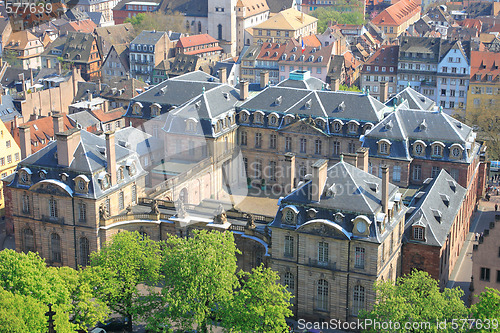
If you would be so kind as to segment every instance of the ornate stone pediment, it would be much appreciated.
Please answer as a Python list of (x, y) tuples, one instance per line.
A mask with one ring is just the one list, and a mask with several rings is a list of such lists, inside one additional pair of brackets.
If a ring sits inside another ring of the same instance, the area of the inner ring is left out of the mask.
[(294, 133), (307, 134), (316, 135), (321, 134), (325, 136), (329, 136), (323, 131), (323, 129), (317, 127), (315, 123), (309, 118), (304, 118), (306, 119), (301, 119), (301, 120), (280, 129), (278, 131), (285, 133)]
[(48, 194), (55, 196), (66, 196), (71, 197), (72, 195), (72, 190), (65, 184), (58, 185), (59, 181), (56, 181), (52, 180), (52, 182), (46, 181), (42, 181), (35, 184), (29, 190), (37, 193)]
[(327, 220), (317, 219), (319, 220), (312, 220), (304, 224), (297, 229), (297, 232), (318, 235), (318, 236), (335, 238), (344, 239), (351, 239), (351, 234), (335, 223)]

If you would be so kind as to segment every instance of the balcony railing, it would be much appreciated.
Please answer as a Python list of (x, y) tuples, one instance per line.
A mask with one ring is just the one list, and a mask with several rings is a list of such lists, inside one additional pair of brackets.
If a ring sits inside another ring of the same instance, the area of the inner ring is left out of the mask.
[(42, 215), (42, 221), (47, 222), (60, 224), (64, 224), (64, 217), (54, 217), (50, 216)]
[(309, 265), (315, 267), (323, 268), (332, 270), (336, 270), (336, 262), (328, 261), (321, 261), (309, 258)]

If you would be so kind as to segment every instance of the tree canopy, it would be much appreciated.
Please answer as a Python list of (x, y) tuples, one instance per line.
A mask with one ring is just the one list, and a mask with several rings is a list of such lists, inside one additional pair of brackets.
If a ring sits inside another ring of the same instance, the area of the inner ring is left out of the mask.
[(458, 117), (457, 118), (475, 129), (478, 133), (478, 139), (486, 141), (488, 148), (488, 154), (491, 160), (500, 160), (500, 108), (483, 106), (477, 107), (471, 107), (467, 109), (465, 119)]
[[(357, 11), (348, 12), (346, 11), (339, 11), (339, 7), (336, 5), (336, 9), (328, 8), (320, 8), (316, 10), (310, 14), (318, 19), (318, 33), (323, 33), (328, 26), (330, 22), (334, 23), (343, 24), (354, 24), (359, 25), (364, 24), (364, 18), (362, 13)], [(342, 7), (342, 4), (338, 5)]]
[[(441, 293), (437, 281), (431, 278), (427, 272), (414, 270), (411, 274), (398, 278), (396, 285), (391, 281), (380, 281), (375, 283), (375, 289), (378, 296), (371, 312), (362, 312), (361, 318), (379, 322), (389, 322), (398, 323), (402, 326), (383, 330), (387, 332), (466, 332), (460, 324), (458, 328), (448, 324), (445, 329), (437, 326), (439, 322), (447, 321), (451, 323), (453, 319), (468, 318), (469, 310), (460, 298), (465, 293), (459, 288), (450, 289), (446, 288)], [(416, 329), (412, 327), (412, 323), (429, 323), (430, 327), (423, 327)], [(366, 331), (378, 331), (372, 327)], [(410, 327), (413, 329), (404, 329)]]
[[(30, 252), (26, 254), (11, 250), (0, 251), (0, 285), (2, 292), (0, 299), (2, 306), (0, 322), (11, 325), (12, 332), (37, 332), (38, 328), (42, 327), (41, 333), (46, 330), (46, 318), (44, 314), (48, 310), (47, 303), (55, 304), (53, 309), (56, 313), (55, 322), (58, 333), (72, 332), (76, 329), (83, 329), (94, 325), (108, 316), (107, 306), (98, 300), (94, 299), (88, 280), (83, 278), (78, 271), (67, 267), (59, 268), (47, 266), (44, 261), (38, 254)], [(16, 319), (9, 318), (11, 313), (15, 310), (15, 305), (25, 302), (26, 306), (19, 312)], [(27, 327), (20, 331), (15, 327)]]
[(135, 31), (137, 35), (144, 30), (148, 30), (167, 31), (169, 30), (183, 33), (188, 32), (184, 23), (185, 18), (182, 14), (175, 12), (169, 12), (166, 14), (159, 12), (154, 12), (140, 13), (135, 16), (125, 19), (124, 23), (130, 22), (134, 27)]
[(100, 251), (92, 254), (89, 278), (96, 289), (97, 296), (107, 304), (110, 308), (128, 319), (129, 329), (132, 329), (132, 320), (144, 314), (144, 308), (141, 303), (141, 292), (138, 285), (144, 286), (144, 292), (152, 292), (152, 288), (160, 281), (160, 268), (161, 258), (160, 243), (153, 241), (147, 237), (144, 237), (137, 232), (120, 232), (112, 237), (111, 241), (106, 243)]
[(487, 332), (498, 332), (500, 329), (500, 291), (496, 289), (486, 287), (486, 290), (478, 296), (479, 302), (471, 306), (472, 317), (478, 320), (478, 323), (481, 322), (481, 328), (476, 324), (477, 328)]

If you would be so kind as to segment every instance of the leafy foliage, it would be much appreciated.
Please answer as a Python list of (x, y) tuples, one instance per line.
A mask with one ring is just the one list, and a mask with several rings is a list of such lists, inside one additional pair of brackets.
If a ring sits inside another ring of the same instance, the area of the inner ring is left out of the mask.
[(344, 85), (340, 85), (339, 88), (339, 90), (344, 91), (350, 91), (357, 92), (361, 92), (361, 91), (358, 86), (355, 86), (355, 85), (348, 87), (350, 86)]
[(15, 294), (0, 288), (0, 326), (3, 332), (22, 332), (45, 333), (47, 324), (44, 309), (44, 305), (32, 297)]
[(99, 299), (103, 301), (114, 311), (129, 319), (129, 328), (131, 328), (133, 318), (143, 314), (144, 309), (140, 301), (142, 297), (138, 286), (142, 284), (152, 293), (152, 287), (146, 286), (154, 286), (160, 281), (160, 269), (161, 257), (160, 244), (146, 237), (142, 237), (138, 232), (121, 232), (112, 237), (111, 241), (106, 243), (100, 252), (93, 253), (91, 257), (91, 266), (87, 275), (95, 288)]
[[(447, 288), (441, 293), (437, 281), (431, 278), (427, 272), (419, 271), (414, 270), (410, 275), (399, 278), (395, 285), (390, 281), (380, 281), (375, 284), (375, 289), (377, 293), (377, 298), (372, 311), (362, 313), (361, 318), (381, 322), (399, 322), (403, 328), (405, 323), (424, 322), (429, 322), (432, 328), (423, 330), (413, 330), (413, 332), (462, 332), (461, 327), (453, 330), (452, 325), (448, 325), (447, 329), (437, 329), (437, 322), (446, 320), (451, 323), (452, 319), (461, 318), (468, 318), (469, 311), (463, 302), (460, 298), (463, 294), (462, 290), (458, 288), (450, 289)], [(401, 328), (391, 332), (402, 332)]]
[(326, 8), (319, 8), (310, 14), (318, 19), (318, 33), (323, 33), (329, 25), (329, 22), (335, 22), (339, 24), (354, 24), (359, 25), (364, 24), (364, 18), (362, 13), (357, 11), (349, 12), (343, 11), (339, 11), (339, 5), (341, 8), (342, 4), (337, 4), (336, 9)]
[[(36, 325), (39, 312), (30, 311), (35, 307), (39, 307), (44, 314), (48, 309), (46, 304), (50, 303), (54, 304), (53, 310), (56, 312), (55, 321), (58, 333), (72, 332), (76, 329), (82, 329), (94, 325), (108, 316), (107, 308), (104, 304), (94, 299), (88, 281), (80, 276), (79, 272), (67, 267), (61, 268), (47, 267), (43, 259), (38, 254), (30, 252), (28, 254), (18, 253), (12, 250), (0, 251), (0, 288), (16, 296), (10, 304), (14, 304), (24, 299), (27, 305), (26, 311), (20, 313), (20, 318), (26, 318), (24, 314), (32, 316)], [(9, 310), (7, 301), (6, 305)]]
[(23, 68), (23, 66), (22, 62), (17, 56), (15, 52), (11, 50), (6, 50), (4, 49), (2, 53), (2, 59), (3, 61), (8, 63), (11, 67), (18, 68)]
[(128, 18), (124, 21), (125, 23), (130, 22), (134, 27), (135, 31), (137, 35), (144, 30), (150, 30), (166, 31), (170, 30), (183, 33), (187, 32), (186, 26), (184, 23), (184, 16), (177, 12), (169, 12), (166, 14), (159, 12), (154, 12), (140, 13), (133, 17)]
[(486, 291), (482, 292), (478, 297), (480, 301), (471, 307), (472, 316), (473, 318), (482, 320), (483, 322), (487, 319), (492, 320), (496, 319), (500, 324), (500, 291), (496, 289), (486, 287)]
[(289, 302), (292, 296), (283, 285), (279, 284), (279, 277), (277, 273), (269, 268), (265, 268), (262, 266), (253, 269), (251, 273), (241, 271), (237, 274), (243, 282), (241, 288), (235, 292), (233, 300), (224, 308), (225, 312), (222, 321), (222, 326), (240, 332), (254, 332), (259, 331), (280, 333), (286, 331), (288, 327), (285, 318), (292, 315)]
[(480, 107), (472, 107), (467, 109), (465, 119), (457, 118), (478, 131), (478, 140), (485, 140), (488, 147), (488, 154), (490, 159), (495, 160), (500, 160), (500, 108), (482, 106)]

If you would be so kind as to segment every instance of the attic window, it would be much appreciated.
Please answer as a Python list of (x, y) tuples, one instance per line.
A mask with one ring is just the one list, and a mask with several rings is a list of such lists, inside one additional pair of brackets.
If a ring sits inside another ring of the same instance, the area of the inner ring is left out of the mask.
[(282, 101), (282, 96), (278, 96), (280, 97), (277, 97), (275, 101), (275, 105), (281, 105)]
[(223, 95), (226, 100), (229, 100), (229, 93), (228, 92), (224, 92)]
[(440, 196), (444, 204), (448, 207), (450, 202), (450, 197), (448, 195), (444, 194), (440, 194)]
[(378, 191), (379, 184), (371, 182), (367, 182), (367, 184), (371, 191), (375, 192), (376, 194)]
[(345, 109), (345, 102), (343, 101), (338, 105), (337, 109), (339, 112), (343, 112)]
[(424, 228), (420, 226), (414, 226), (413, 229), (413, 239), (416, 240), (424, 240)]
[(436, 209), (431, 209), (432, 212), (437, 222), (441, 222), (441, 219), (442, 215), (441, 211), (440, 211)]
[(326, 196), (329, 197), (334, 197), (336, 193), (335, 184), (333, 184), (327, 188), (325, 192)]
[(312, 100), (310, 98), (305, 104), (306, 109), (310, 109), (312, 104)]
[(388, 130), (392, 129), (393, 125), (392, 120), (390, 120), (384, 125), (386, 126), (384, 126), (386, 130)]
[(456, 184), (453, 180), (449, 179), (448, 181), (448, 185), (449, 185), (451, 190), (454, 192), (456, 191)]
[(427, 125), (425, 119), (420, 123), (419, 128), (420, 131), (425, 131), (427, 129)]

